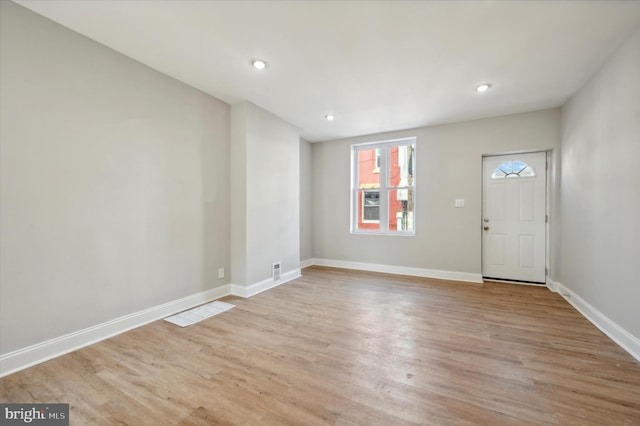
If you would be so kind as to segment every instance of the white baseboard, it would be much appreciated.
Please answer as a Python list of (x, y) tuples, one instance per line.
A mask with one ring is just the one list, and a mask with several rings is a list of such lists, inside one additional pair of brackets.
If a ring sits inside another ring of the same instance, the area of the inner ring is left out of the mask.
[[(231, 294), (247, 298), (288, 282), (301, 276), (301, 269), (296, 269), (282, 274), (281, 279), (277, 281), (269, 279), (247, 286), (228, 284), (121, 317), (110, 321), (8, 353), (0, 356), (0, 378), (8, 375), (138, 327), (199, 305)], [(550, 290), (559, 293), (586, 318), (640, 362), (640, 340), (618, 325), (570, 290), (558, 282), (548, 279), (547, 285)], [(311, 259), (300, 263), (306, 266), (315, 265), (433, 278), (478, 283), (482, 282), (481, 274), (466, 273), (384, 265), (323, 259)]]
[(81, 330), (5, 354), (0, 355), (0, 377), (4, 376), (57, 357), (116, 335), (196, 306), (231, 294), (231, 284), (226, 285), (194, 294), (186, 297), (130, 314)]
[(111, 337), (160, 319), (167, 317), (199, 305), (229, 295), (234, 295), (247, 298), (297, 278), (301, 276), (301, 269), (297, 269), (282, 274), (280, 280), (276, 281), (269, 279), (247, 286), (242, 286), (235, 284), (228, 284), (143, 310), (84, 329), (5, 354), (0, 355), (0, 377), (8, 375)]
[(350, 269), (361, 270), (375, 272), (422, 277), (438, 279), (459, 281), (475, 283), (483, 283), (482, 276), (480, 273), (471, 273), (451, 271), (426, 269), (421, 268), (398, 266), (357, 262), (333, 260), (329, 259), (320, 259), (316, 258), (312, 260), (314, 265)]
[(587, 319), (622, 348), (637, 360), (640, 361), (640, 339), (627, 331), (598, 310), (574, 292), (560, 283), (552, 280), (548, 279), (547, 285), (550, 290), (558, 293)]
[(558, 292), (558, 289), (559, 283), (547, 277), (546, 285), (549, 290), (553, 292)]
[(270, 278), (248, 286), (243, 286), (236, 284), (231, 284), (231, 290), (232, 294), (240, 297), (247, 298), (255, 295), (295, 279), (301, 277), (301, 269), (296, 269), (282, 274), (279, 280), (275, 281)]
[(312, 258), (308, 258), (310, 259), (301, 260), (300, 263), (300, 268), (303, 269), (307, 267), (315, 265), (314, 264), (314, 259)]

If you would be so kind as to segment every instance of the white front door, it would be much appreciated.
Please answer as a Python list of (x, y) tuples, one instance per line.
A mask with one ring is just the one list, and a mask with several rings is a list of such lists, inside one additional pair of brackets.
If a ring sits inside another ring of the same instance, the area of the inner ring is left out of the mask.
[(482, 223), (483, 277), (517, 281), (546, 283), (546, 174), (547, 154), (543, 152), (526, 154), (483, 157), (483, 212)]

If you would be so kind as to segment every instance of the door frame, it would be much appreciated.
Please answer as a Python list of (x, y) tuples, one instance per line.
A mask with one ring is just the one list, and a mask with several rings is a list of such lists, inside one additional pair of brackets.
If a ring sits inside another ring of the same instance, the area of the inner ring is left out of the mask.
[[(551, 173), (554, 168), (554, 148), (549, 149), (539, 149), (482, 154), (480, 160), (480, 168), (481, 204), (478, 230), (480, 241), (480, 251), (481, 275), (483, 282), (485, 281), (484, 274), (484, 242), (482, 229), (484, 213), (484, 159), (487, 157), (493, 157), (540, 153), (545, 153), (546, 157), (545, 184), (545, 213), (546, 217), (545, 226), (545, 284), (548, 288), (549, 282), (550, 248), (550, 225), (553, 219), (551, 213), (550, 215), (553, 189), (552, 182), (556, 175)], [(517, 281), (491, 279), (486, 281), (492, 281), (526, 285), (541, 286), (541, 284)]]

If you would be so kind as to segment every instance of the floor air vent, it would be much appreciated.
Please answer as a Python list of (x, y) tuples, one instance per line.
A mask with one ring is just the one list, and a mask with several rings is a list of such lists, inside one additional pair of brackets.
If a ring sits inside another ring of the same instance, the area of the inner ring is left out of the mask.
[(184, 328), (185, 327), (196, 323), (231, 309), (236, 306), (235, 305), (219, 301), (215, 301), (189, 310), (167, 318), (164, 320)]

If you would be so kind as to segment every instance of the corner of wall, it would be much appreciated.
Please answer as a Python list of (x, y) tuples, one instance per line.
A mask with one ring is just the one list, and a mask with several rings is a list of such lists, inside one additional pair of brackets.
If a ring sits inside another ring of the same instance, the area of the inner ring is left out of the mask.
[(300, 269), (295, 269), (281, 274), (281, 278), (277, 280), (273, 280), (272, 278), (265, 279), (259, 282), (246, 286), (234, 284), (231, 284), (231, 294), (244, 298), (248, 298), (276, 287), (298, 278), (302, 276)]

